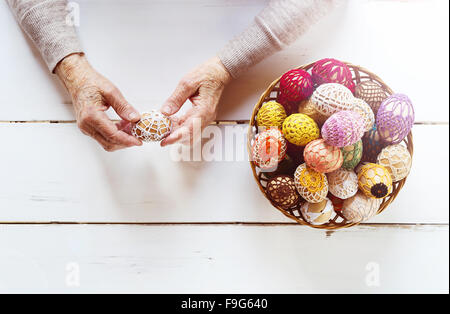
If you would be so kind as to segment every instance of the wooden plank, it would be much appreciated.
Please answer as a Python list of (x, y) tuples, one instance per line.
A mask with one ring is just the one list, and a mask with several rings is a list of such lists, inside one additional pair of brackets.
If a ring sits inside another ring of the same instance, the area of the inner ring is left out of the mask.
[(0, 226), (0, 292), (81, 293), (261, 293), (449, 293), (449, 257), (448, 226), (388, 227), (384, 228), (360, 227), (333, 233), (327, 233), (298, 226), (169, 226), (27, 226)]
[[(334, 57), (360, 64), (380, 75), (394, 90), (409, 94), (416, 106), (417, 121), (448, 121), (449, 85), (448, 43), (449, 33), (448, 0), (405, 1), (351, 0), (346, 4), (326, 17), (293, 45), (282, 52), (268, 59), (231, 84), (225, 92), (219, 112), (218, 119), (247, 119), (255, 102), (266, 86), (283, 72), (293, 67), (325, 57)], [(86, 51), (93, 64), (103, 73), (119, 86), (128, 99), (142, 111), (158, 107), (173, 90), (181, 76), (197, 64), (215, 54), (227, 41), (246, 27), (255, 15), (269, 0), (247, 0), (237, 1), (216, 0), (158, 1), (122, 1), (78, 0), (81, 14), (79, 32)], [(70, 100), (54, 77), (49, 75), (38, 55), (17, 26), (4, 1), (0, 5), (0, 36), (8, 49), (0, 49), (0, 59), (5, 60), (0, 79), (0, 120), (73, 120)]]
[[(216, 144), (217, 152), (221, 151), (222, 157), (228, 152), (239, 151), (241, 158), (233, 161), (173, 161), (174, 148), (161, 149), (156, 143), (115, 153), (106, 153), (93, 141), (81, 134), (74, 124), (0, 124), (0, 140), (3, 146), (0, 168), (3, 179), (0, 183), (0, 222), (38, 222), (61, 221), (84, 222), (223, 222), (231, 221), (254, 222), (290, 222), (283, 215), (273, 208), (260, 192), (255, 183), (248, 163), (245, 159), (245, 125), (208, 129), (217, 133), (209, 144)], [(441, 173), (448, 173), (449, 157), (448, 139), (449, 125), (422, 126), (417, 124), (414, 128), (415, 155), (413, 170), (404, 189), (389, 209), (381, 215), (370, 221), (380, 223), (448, 223), (448, 179)], [(231, 142), (232, 132), (240, 129), (237, 144)], [(204, 152), (210, 148), (205, 141)]]

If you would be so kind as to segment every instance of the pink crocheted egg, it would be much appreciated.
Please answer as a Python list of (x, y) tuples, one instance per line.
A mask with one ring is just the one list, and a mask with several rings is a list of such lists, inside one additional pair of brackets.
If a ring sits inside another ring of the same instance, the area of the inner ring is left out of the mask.
[(332, 146), (326, 143), (324, 139), (319, 139), (311, 142), (306, 145), (304, 152), (304, 159), (307, 165), (311, 168), (319, 172), (324, 173), (328, 173), (340, 168), (343, 162), (343, 158), (342, 151), (337, 147)]
[(415, 115), (411, 100), (406, 95), (400, 94), (395, 94), (385, 99), (378, 110), (376, 124), (381, 137), (386, 143), (396, 144), (400, 143), (409, 133), (414, 123)]
[(283, 136), (280, 130), (274, 128), (270, 128), (257, 135), (254, 142), (252, 146), (252, 158), (256, 165), (262, 169), (267, 170), (271, 170), (277, 167), (279, 163), (283, 160), (286, 154), (286, 141)]
[(312, 95), (314, 88), (313, 82), (312, 78), (310, 74), (304, 70), (300, 69), (295, 69), (289, 71), (282, 76), (280, 80), (280, 93), (279, 98), (289, 102), (299, 102), (308, 98)]
[(355, 85), (352, 78), (352, 74), (349, 67), (344, 63), (335, 59), (327, 58), (316, 62), (312, 69), (312, 76), (313, 80), (316, 85), (320, 85), (326, 83), (338, 83), (346, 86), (353, 94), (355, 90)]
[(341, 111), (332, 115), (324, 124), (322, 128), (322, 137), (326, 140), (328, 144), (338, 147), (343, 147), (354, 144), (361, 139), (364, 134), (364, 130), (365, 126), (362, 117), (358, 113), (350, 111)]

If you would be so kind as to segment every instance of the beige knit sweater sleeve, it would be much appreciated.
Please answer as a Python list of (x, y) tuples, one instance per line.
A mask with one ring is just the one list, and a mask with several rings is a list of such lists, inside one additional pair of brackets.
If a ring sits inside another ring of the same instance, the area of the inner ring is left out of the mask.
[(66, 0), (7, 0), (8, 3), (17, 21), (24, 31), (31, 39), (40, 52), (50, 71), (53, 71), (59, 61), (68, 55), (74, 53), (82, 52), (81, 46), (74, 27), (65, 20), (69, 13)]
[(256, 16), (254, 22), (241, 34), (229, 42), (219, 54), (219, 57), (224, 65), (233, 77), (236, 78), (252, 66), (269, 56), (280, 50), (285, 46), (290, 44), (306, 31), (309, 27), (338, 3), (343, 0), (272, 0), (266, 8)]

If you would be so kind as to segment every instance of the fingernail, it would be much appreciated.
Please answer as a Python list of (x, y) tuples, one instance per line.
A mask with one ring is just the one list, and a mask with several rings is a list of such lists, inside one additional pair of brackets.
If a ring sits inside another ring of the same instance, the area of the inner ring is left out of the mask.
[(131, 121), (135, 120), (139, 118), (138, 114), (134, 113), (136, 112), (131, 112), (129, 115), (129, 117), (130, 121)]

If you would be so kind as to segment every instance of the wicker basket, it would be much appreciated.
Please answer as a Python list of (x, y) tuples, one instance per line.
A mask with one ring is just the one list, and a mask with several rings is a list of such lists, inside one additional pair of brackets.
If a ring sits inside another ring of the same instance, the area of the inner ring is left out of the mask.
[[(350, 227), (360, 223), (349, 223), (338, 211), (334, 216), (329, 223), (322, 225), (313, 225), (304, 220), (300, 211), (301, 201), (295, 205), (288, 209), (284, 209), (273, 203), (267, 195), (265, 187), (269, 179), (265, 173), (260, 171), (251, 160), (251, 147), (254, 137), (257, 132), (256, 123), (256, 116), (261, 106), (267, 101), (276, 100), (279, 92), (279, 85), (280, 77), (271, 84), (263, 94), (254, 108), (249, 125), (248, 140), (247, 144), (250, 157), (250, 165), (255, 179), (261, 191), (272, 204), (275, 207), (286, 216), (300, 224), (309, 226), (315, 228), (333, 230)], [(392, 95), (393, 91), (376, 75), (361, 67), (348, 63), (346, 63), (352, 71), (354, 83), (357, 84), (363, 81), (371, 80), (379, 83), (388, 95)], [(402, 180), (394, 183), (392, 193), (384, 199), (377, 213), (378, 214), (385, 210), (394, 200), (405, 184), (406, 178)], [(409, 152), (413, 157), (413, 139), (411, 131), (404, 141)], [(312, 63), (298, 67), (307, 71), (315, 65)]]

